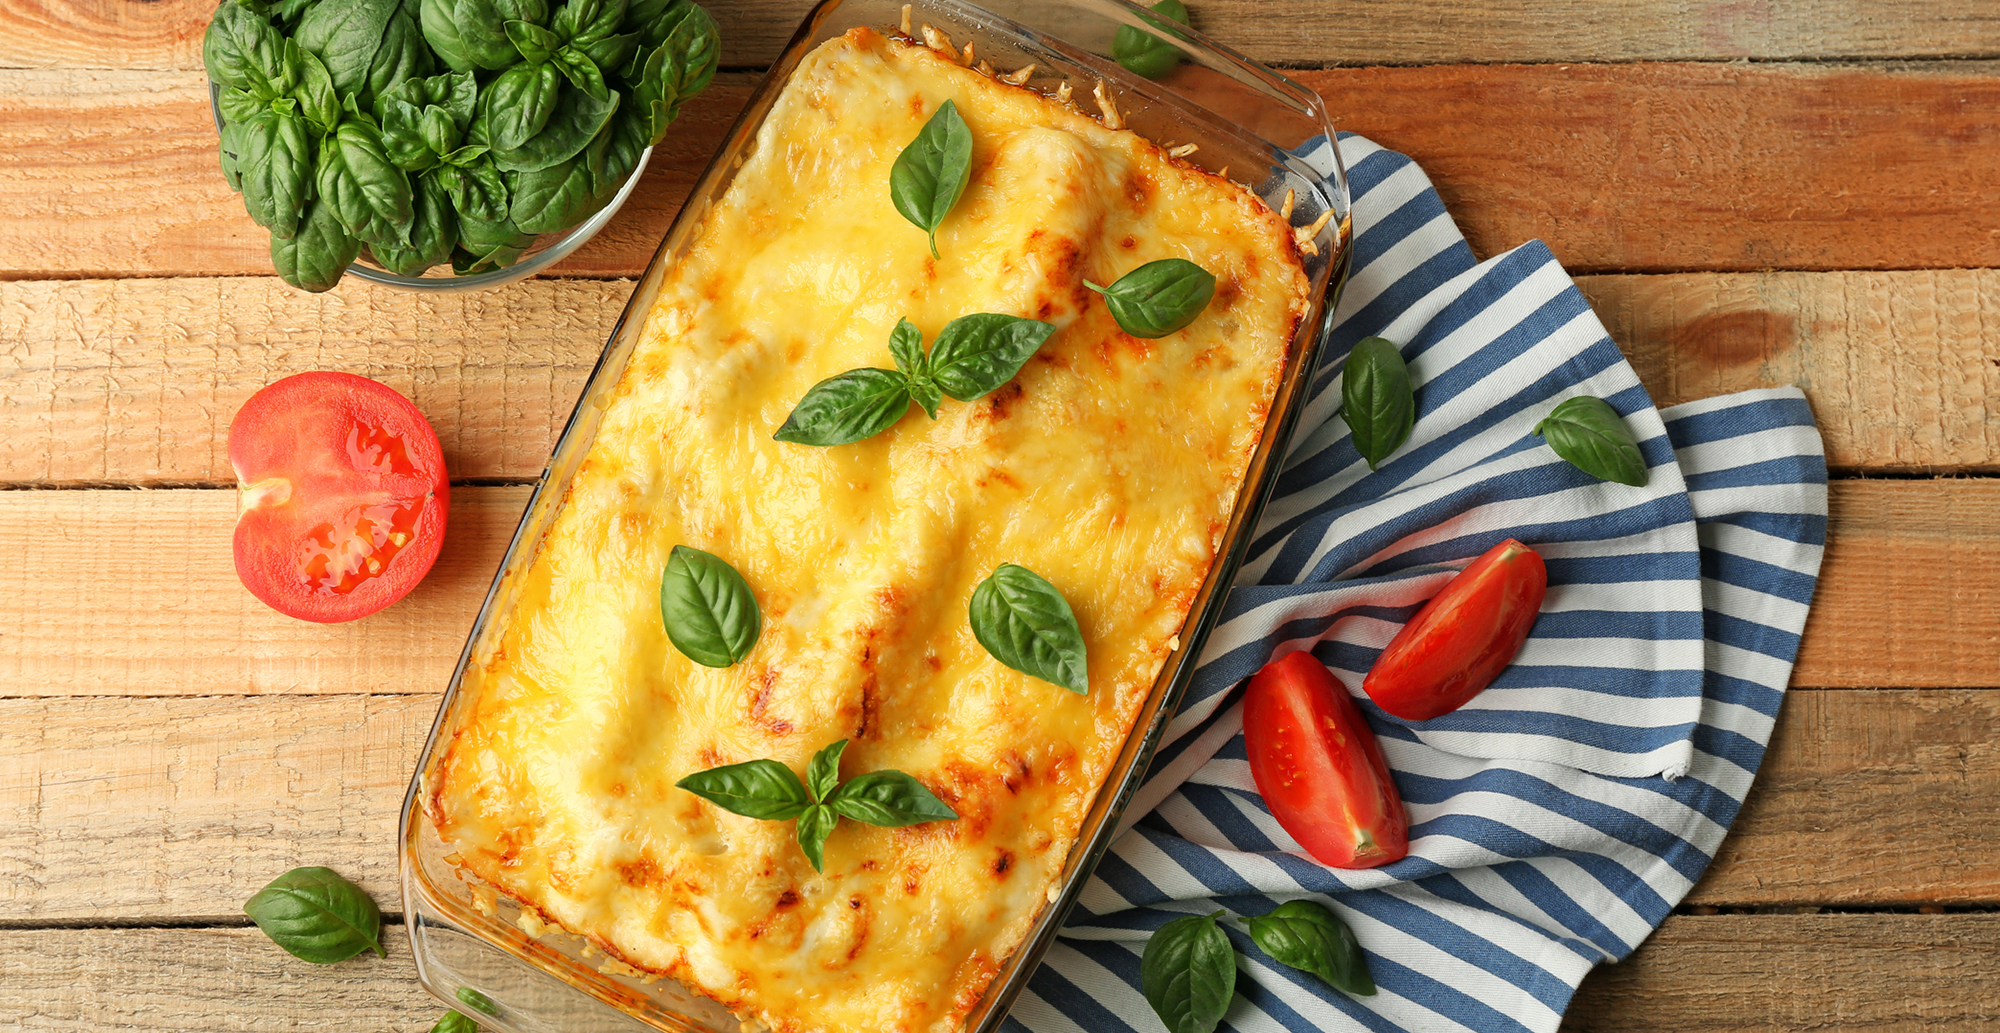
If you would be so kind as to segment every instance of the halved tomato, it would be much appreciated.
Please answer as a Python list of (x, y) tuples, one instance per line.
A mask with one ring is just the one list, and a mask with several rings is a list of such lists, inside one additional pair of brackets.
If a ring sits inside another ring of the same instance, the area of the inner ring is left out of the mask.
[(1397, 633), (1364, 678), (1363, 690), (1385, 711), (1405, 720), (1422, 721), (1454, 711), (1482, 691), (1512, 662), (1536, 620), (1547, 589), (1546, 563), (1533, 549), (1511, 538), (1494, 546), (1459, 573)]
[(1397, 860), (1408, 854), (1408, 817), (1374, 734), (1348, 693), (1310, 652), (1298, 651), (1265, 666), (1249, 683), (1244, 704), (1243, 719), (1250, 770), (1259, 792), (1280, 824), (1312, 857), (1334, 868), (1371, 868)]
[(448, 485), (441, 447), (433, 429), (412, 403), (389, 387), (363, 377), (339, 372), (313, 372), (285, 378), (260, 390), (241, 407), (230, 425), (228, 452), (239, 486), (239, 515), (234, 534), (234, 560), (239, 579), (260, 601), (291, 617), (322, 623), (350, 621), (375, 612), (403, 597), (425, 576), (438, 556), (446, 528)]

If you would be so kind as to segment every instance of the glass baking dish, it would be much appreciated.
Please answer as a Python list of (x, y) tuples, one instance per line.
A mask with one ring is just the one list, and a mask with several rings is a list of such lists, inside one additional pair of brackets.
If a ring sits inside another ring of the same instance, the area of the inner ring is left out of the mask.
[[(859, 25), (895, 33), (905, 23), (919, 40), (929, 26), (1003, 73), (1034, 64), (1027, 86), (1093, 111), (1102, 82), (1126, 126), (1163, 145), (1200, 145), (1185, 160), (1243, 183), (1278, 211), (1288, 204), (1311, 284), (1310, 300), (1214, 564), (1190, 608), (1178, 649), (1159, 674), (1082, 826), (1048, 904), (967, 1017), (966, 1029), (982, 1033), (998, 1030), (1107, 846), (1195, 667), (1282, 463), (1346, 271), (1350, 230), (1346, 176), (1335, 151), (1330, 173), (1318, 171), (1302, 157), (1332, 143), (1334, 130), (1318, 95), (1181, 26), (1162, 27), (1122, 0), (1023, 0), (1002, 16), (958, 0), (930, 0), (911, 9), (894, 0), (826, 0), (810, 13), (741, 115), (669, 230), (612, 333), (533, 494), (473, 627), (407, 792), (399, 831), (404, 910), (419, 980), (429, 991), (493, 1029), (516, 1033), (641, 1033), (648, 1030), (729, 1033), (748, 1028), (717, 1003), (673, 981), (628, 967), (460, 872), (421, 806), (437, 755), (469, 708), (469, 691), (460, 691), (469, 666), (490, 651), (527, 567), (593, 437), (667, 272), (684, 253), (709, 206), (723, 195), (788, 76), (812, 48)], [(1120, 33), (1148, 32), (1179, 58), (1148, 80), (1111, 60)]]

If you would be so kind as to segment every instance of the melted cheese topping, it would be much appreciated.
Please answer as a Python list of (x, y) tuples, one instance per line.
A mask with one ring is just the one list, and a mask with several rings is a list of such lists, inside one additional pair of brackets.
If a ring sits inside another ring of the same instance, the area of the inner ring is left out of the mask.
[[(778, 1031), (954, 1031), (1045, 906), (1080, 824), (1169, 652), (1211, 563), (1305, 303), (1306, 283), (1286, 225), (1241, 187), (1178, 163), (1134, 133), (1108, 130), (1066, 105), (983, 76), (920, 46), (858, 30), (819, 47), (797, 70), (756, 138), (754, 151), (674, 269), (493, 650), (466, 679), (471, 707), (431, 775), (430, 814), (469, 872), (634, 966), (673, 977)], [(1060, 327), (1012, 383), (971, 404), (947, 400), (936, 423), (915, 408), (886, 434), (828, 449), (780, 443), (770, 437), (813, 383), (858, 366), (890, 367), (889, 329), (906, 316), (930, 339), (951, 318), (978, 310), (1032, 316)], [(842, 779), (885, 767), (913, 773), (963, 817), (891, 830), (842, 820), (825, 845), (825, 874), (814, 873), (793, 839), (793, 823), (740, 818), (673, 786), (685, 774), (722, 764), (773, 757), (801, 773), (814, 750), (848, 737)], [(966, 619), (972, 588), (1002, 562), (1026, 565), (1059, 586), (1076, 612), (1089, 649), (1090, 694), (1081, 696), (1002, 667), (977, 644)], [(676, 543), (724, 557), (753, 585), (766, 623), (748, 659), (722, 671), (694, 665), (670, 646), (658, 614), (659, 574)], [(944, 100), (954, 99), (975, 137), (971, 186), (938, 232), (941, 261), (889, 202), (890, 165)], [(1188, 329), (1151, 342), (1124, 335), (1084, 279), (1107, 284), (1146, 260), (1189, 258), (1218, 276), (1215, 301)]]

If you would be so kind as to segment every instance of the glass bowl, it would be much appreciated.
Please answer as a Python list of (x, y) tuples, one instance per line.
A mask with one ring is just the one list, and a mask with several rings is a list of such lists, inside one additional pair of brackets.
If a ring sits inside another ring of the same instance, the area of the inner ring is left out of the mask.
[[(406, 277), (390, 271), (375, 263), (365, 249), (346, 271), (366, 281), (406, 290), (429, 293), (448, 293), (486, 289), (518, 281), (541, 272), (563, 259), (593, 237), (615, 216), (644, 174), (653, 150), (650, 146), (641, 153), (635, 167), (617, 193), (605, 206), (567, 230), (539, 235), (511, 266), (463, 276), (453, 273), (448, 262), (435, 266), (422, 277)], [(210, 82), (211, 114), (219, 134), (223, 124), (219, 108), (220, 86)]]

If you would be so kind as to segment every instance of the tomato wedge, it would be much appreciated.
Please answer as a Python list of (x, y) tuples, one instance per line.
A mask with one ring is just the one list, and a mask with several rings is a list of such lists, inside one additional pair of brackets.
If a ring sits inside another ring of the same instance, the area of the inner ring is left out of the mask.
[(1364, 691), (1386, 712), (1409, 721), (1427, 720), (1456, 710), (1485, 688), (1510, 664), (1533, 627), (1547, 588), (1546, 562), (1533, 549), (1511, 538), (1493, 547), (1448, 582), (1393, 638), (1364, 679)]
[(1397, 860), (1408, 854), (1408, 818), (1377, 741), (1359, 708), (1323, 665), (1308, 652), (1298, 651), (1265, 666), (1248, 684), (1243, 719), (1250, 769), (1256, 786), (1280, 825), (1315, 859), (1334, 868), (1371, 868)]
[(230, 425), (228, 449), (239, 487), (239, 514), (233, 541), (235, 566), (242, 584), (263, 603), (294, 618), (323, 623), (350, 621), (375, 612), (403, 597), (425, 576), (437, 558), (445, 532), (449, 490), (441, 447), (433, 429), (412, 403), (391, 388), (358, 375), (322, 371), (287, 377), (260, 390), (241, 407)]

